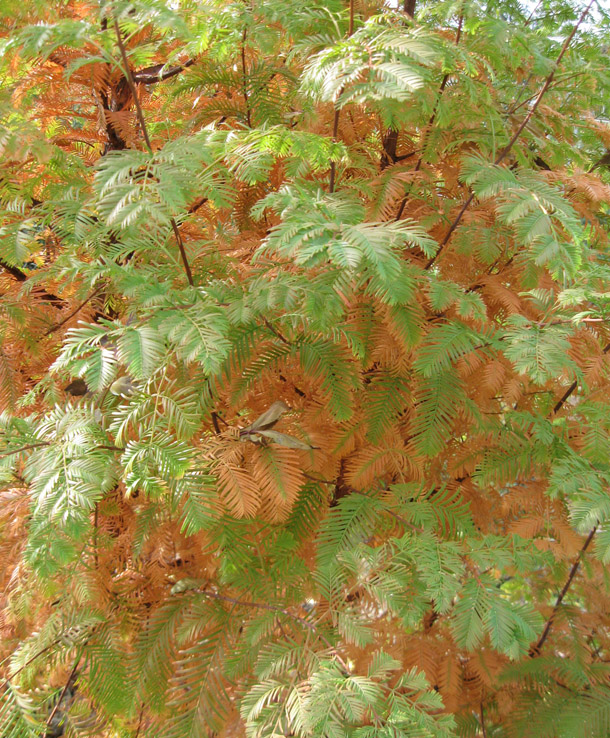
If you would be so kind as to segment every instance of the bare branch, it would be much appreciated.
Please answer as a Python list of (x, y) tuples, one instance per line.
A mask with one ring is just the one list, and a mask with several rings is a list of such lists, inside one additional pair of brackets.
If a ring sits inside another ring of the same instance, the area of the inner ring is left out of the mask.
[[(152, 155), (153, 151), (142, 109), (138, 96), (132, 72), (130, 68), (126, 50), (121, 34), (118, 22), (115, 17), (114, 22), (115, 32), (124, 67), (124, 74), (132, 94), (138, 120), (148, 150)], [(191, 270), (186, 255), (183, 243), (175, 219), (171, 217), (170, 222), (175, 236), (189, 284), (192, 286), (194, 284)]]
[(163, 64), (154, 65), (140, 70), (133, 71), (133, 79), (136, 84), (154, 84), (171, 78), (179, 74), (194, 64), (196, 60), (193, 58), (180, 65), (169, 67)]
[(47, 720), (45, 727), (44, 736), (46, 737), (53, 720), (63, 701), (70, 686), (73, 682), (76, 675), (79, 663), (80, 663), (81, 655), (79, 654), (75, 661), (74, 665), (68, 678), (56, 703)]
[(580, 566), (582, 558), (592, 541), (597, 530), (597, 525), (590, 532), (578, 554), (571, 568), (567, 579), (557, 599), (556, 603), (536, 644), (529, 650), (529, 656), (533, 658), (539, 655), (542, 648), (549, 634), (560, 606), (568, 591)]
[(102, 291), (103, 287), (101, 286), (95, 290), (83, 301), (67, 316), (61, 321), (53, 326), (44, 333), (43, 337), (50, 335), (59, 329), (69, 321), (73, 317), (89, 302)]
[[(560, 410), (577, 388), (578, 384), (576, 379), (568, 388), (562, 397), (557, 402), (553, 409), (553, 414), (555, 414)], [(610, 350), (610, 342), (603, 348), (603, 354), (607, 354)]]

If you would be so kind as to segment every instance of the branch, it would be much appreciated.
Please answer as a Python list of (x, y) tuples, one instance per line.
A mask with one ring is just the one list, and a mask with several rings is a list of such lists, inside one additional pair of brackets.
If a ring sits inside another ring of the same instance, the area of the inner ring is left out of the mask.
[[(335, 188), (336, 164), (334, 160), (330, 163), (329, 189), (329, 193), (333, 193)], [(336, 142), (338, 133), (338, 129), (340, 116), (340, 109), (336, 109), (334, 115), (332, 137), (333, 141)]]
[(187, 257), (182, 238), (179, 231), (178, 227), (174, 218), (171, 218), (170, 222), (173, 230), (180, 253), (183, 263), (184, 269), (189, 283), (192, 287), (194, 284), (193, 277)]
[(124, 74), (134, 100), (136, 111), (136, 115), (147, 147), (150, 153), (153, 151), (143, 114), (132, 73), (130, 68), (126, 50), (121, 34), (118, 22), (115, 17), (114, 22), (115, 32), (124, 67)]
[(136, 84), (154, 84), (176, 76), (186, 69), (194, 64), (196, 60), (192, 58), (180, 65), (171, 67), (167, 67), (163, 64), (154, 65), (140, 70), (133, 71), (133, 79)]
[(480, 716), (481, 726), (483, 738), (487, 738), (486, 726), (485, 723), (484, 712), (483, 701), (481, 701), (480, 704)]
[(140, 731), (142, 723), (144, 711), (144, 703), (143, 703), (140, 711), (137, 729), (136, 731), (135, 738), (138, 738)]
[[(0, 454), (0, 459), (8, 457), (25, 451), (35, 449), (41, 447), (46, 447), (52, 444), (49, 442), (40, 442), (27, 445), (11, 451)], [(93, 450), (100, 450), (123, 451), (126, 449), (111, 445), (99, 445), (90, 448)]]
[(261, 609), (271, 612), (279, 613), (291, 618), (316, 634), (334, 654), (338, 662), (347, 673), (350, 673), (347, 665), (329, 641), (321, 634), (316, 626), (305, 619), (292, 613), (285, 608), (280, 607), (254, 601), (247, 601), (220, 594), (199, 589), (198, 593), (215, 600), (222, 601), (237, 605)]
[(539, 0), (539, 1), (536, 5), (531, 11), (530, 15), (528, 17), (525, 22), (524, 27), (528, 27), (531, 22), (532, 21), (535, 14), (542, 3), (542, 0)]
[(263, 317), (262, 320), (265, 326), (283, 343), (290, 346), (290, 341), (283, 336), (283, 335), (279, 330), (275, 329), (272, 325), (267, 319)]
[(53, 709), (48, 718), (45, 726), (44, 737), (42, 738), (51, 738), (48, 731), (57, 712), (69, 688), (75, 677), (81, 657), (80, 653), (76, 659), (72, 670)]
[[(26, 281), (28, 277), (27, 274), (17, 267), (11, 265), (1, 258), (0, 259), (0, 267), (10, 274), (13, 278), (22, 283)], [(39, 293), (44, 300), (55, 305), (60, 305), (64, 303), (64, 300), (56, 295), (50, 293), (45, 290), (41, 290)]]
[(0, 459), (8, 457), (22, 452), (40, 447), (46, 446), (50, 445), (49, 442), (38, 442), (40, 443), (35, 443), (24, 446), (12, 451), (7, 452), (0, 454)]
[(64, 325), (73, 317), (91, 300), (98, 294), (102, 291), (103, 287), (104, 286), (100, 286), (89, 295), (84, 301), (79, 304), (77, 308), (73, 311), (61, 321), (53, 326), (43, 334), (43, 337), (50, 335), (56, 331)]
[[(426, 154), (426, 146), (430, 131), (436, 119), (440, 102), (450, 76), (447, 72), (442, 79), (437, 96), (434, 108), (422, 136), (422, 141), (421, 154), (413, 171), (417, 173), (420, 169)], [(413, 185), (411, 185), (404, 196), (400, 204), (395, 220), (396, 222), (401, 218), (411, 192)], [(463, 11), (460, 16), (455, 41), (455, 46), (459, 45), (461, 37), (464, 16)], [(408, 1), (405, 0), (405, 12), (409, 12), (406, 7)], [(414, 15), (415, 2), (413, 2), (413, 11), (410, 15)]]
[[(552, 82), (556, 72), (572, 40), (596, 0), (590, 0), (569, 35), (566, 39), (556, 60), (553, 68), (547, 77), (531, 108), (504, 149), (499, 153), (494, 161), (494, 165), (500, 164), (508, 155), (535, 113)], [(472, 192), (462, 206), (457, 216), (450, 226), (441, 243), (437, 252), (428, 262), (425, 268), (429, 269), (436, 261), (449, 241), (453, 233), (460, 223), (464, 214), (476, 196)]]
[(202, 196), (197, 200), (188, 208), (187, 213), (191, 214), (195, 213), (198, 209), (208, 202), (208, 198), (206, 196)]
[(415, 14), (416, 0), (404, 0), (403, 11), (413, 19)]
[(248, 81), (247, 80), (247, 69), (245, 52), (245, 48), (247, 40), (247, 25), (245, 25), (242, 36), (241, 51), (242, 73), (242, 80), (243, 88), (242, 93), (244, 98), (246, 114), (246, 119), (248, 127), (252, 128), (251, 119), (251, 115), (248, 91), (247, 88)]
[(532, 658), (538, 656), (548, 636), (559, 608), (568, 591), (579, 568), (584, 554), (592, 541), (597, 530), (597, 525), (590, 532), (570, 570), (568, 577), (558, 597), (555, 605), (548, 619), (541, 635), (536, 644), (530, 650), (528, 655)]
[[(560, 410), (577, 388), (577, 380), (575, 380), (568, 388), (564, 394), (556, 404), (553, 409), (553, 414), (555, 414)], [(604, 348), (602, 353), (607, 354), (610, 350), (610, 342)]]
[(38, 658), (45, 653), (61, 642), (61, 638), (57, 638), (51, 643), (37, 652), (31, 657), (20, 667), (3, 682), (0, 688), (3, 690), (9, 685), (11, 680), (13, 679), (20, 673), (25, 669)]
[[(149, 135), (130, 66), (118, 23), (115, 17), (114, 22), (115, 32), (124, 67), (124, 73), (132, 95), (134, 100), (138, 121), (149, 153), (153, 153), (151, 142)], [(170, 221), (175, 236), (189, 284), (192, 286), (194, 284), (192, 275), (183, 244), (175, 219), (172, 217)]]
[(23, 271), (16, 267), (9, 264), (3, 259), (0, 258), (0, 266), (6, 271), (14, 278), (20, 282), (26, 281), (27, 275)]
[[(354, 26), (354, 0), (349, 0), (349, 16), (348, 39), (353, 34)], [(335, 188), (336, 170), (336, 164), (334, 160), (330, 164), (329, 187), (329, 193), (333, 193)], [(337, 140), (340, 115), (341, 110), (339, 108), (335, 110), (334, 116), (332, 136), (333, 142)], [(343, 93), (343, 87), (339, 93), (339, 96)]]

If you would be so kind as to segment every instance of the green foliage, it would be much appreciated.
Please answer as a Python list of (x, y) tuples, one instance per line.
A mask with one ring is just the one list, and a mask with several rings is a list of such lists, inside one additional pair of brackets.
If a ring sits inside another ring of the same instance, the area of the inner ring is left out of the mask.
[(237, 735), (247, 738), (432, 738), (609, 736), (610, 503), (609, 304), (608, 11), (598, 2), (587, 13), (563, 0), (533, 3), (442, 0), (287, 3), (283, 0), (122, 0), (12, 3), (0, 0), (0, 151), (0, 456), (1, 649), (0, 737), (192, 738)]

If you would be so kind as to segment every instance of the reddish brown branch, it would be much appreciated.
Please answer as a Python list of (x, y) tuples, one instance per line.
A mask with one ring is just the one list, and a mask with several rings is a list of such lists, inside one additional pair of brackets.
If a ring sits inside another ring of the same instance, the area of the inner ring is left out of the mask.
[(174, 218), (171, 218), (171, 224), (176, 240), (179, 249), (187, 279), (190, 285), (194, 285), (193, 277), (187, 257), (183, 241), (179, 231), (178, 227)]
[(581, 564), (582, 558), (592, 541), (597, 530), (597, 526), (595, 526), (588, 535), (571, 568), (566, 581), (558, 597), (555, 605), (536, 644), (530, 649), (529, 654), (531, 658), (538, 656), (549, 634), (558, 611), (568, 591)]
[(148, 150), (152, 153), (152, 147), (140, 102), (130, 66), (126, 50), (119, 27), (118, 22), (115, 17), (114, 24), (116, 37), (124, 67), (123, 72), (131, 92), (133, 98), (136, 111), (136, 115)]
[(142, 704), (142, 705), (139, 716), (138, 724), (135, 736), (135, 738), (138, 738), (141, 729), (144, 711), (144, 704)]
[(61, 321), (53, 326), (44, 333), (43, 337), (50, 335), (59, 329), (69, 321), (73, 317), (89, 302), (97, 295), (102, 291), (103, 287), (101, 286), (95, 290), (84, 300), (67, 316)]
[(485, 723), (484, 712), (483, 701), (481, 701), (480, 704), (480, 720), (483, 738), (487, 738), (486, 726)]
[(247, 27), (245, 25), (242, 36), (241, 51), (242, 73), (242, 85), (243, 87), (242, 92), (243, 94), (246, 112), (246, 120), (248, 127), (252, 127), (251, 118), (251, 114), (249, 98), (247, 84), (248, 86), (246, 56), (245, 51), (247, 39)]
[(3, 682), (0, 688), (3, 690), (9, 685), (10, 681), (16, 677), (20, 673), (24, 670), (32, 663), (38, 658), (48, 651), (61, 642), (61, 638), (57, 638), (51, 643), (37, 652), (31, 657), (20, 667)]
[[(577, 380), (575, 380), (568, 388), (562, 397), (557, 402), (553, 409), (553, 414), (555, 414), (560, 410), (577, 388)], [(607, 354), (610, 350), (610, 342), (603, 348), (603, 354)]]
[[(330, 164), (329, 188), (329, 192), (333, 193), (335, 188), (336, 168), (336, 164), (334, 160)], [(337, 141), (338, 130), (340, 115), (340, 109), (336, 109), (334, 115), (333, 126), (333, 130), (332, 135), (333, 141)]]
[[(329, 193), (333, 193), (335, 189), (336, 171), (336, 165), (335, 161), (331, 161), (330, 165), (329, 186)], [(354, 0), (350, 0), (349, 5), (349, 16), (348, 39), (353, 34), (354, 28)], [(337, 108), (334, 113), (332, 137), (335, 142), (338, 136), (338, 131), (341, 109)], [(342, 94), (343, 90), (342, 88), (338, 96)]]
[[(114, 22), (115, 32), (124, 67), (124, 74), (133, 97), (137, 116), (147, 149), (152, 155), (153, 151), (142, 109), (138, 96), (136, 87), (123, 41), (118, 23), (115, 17)], [(171, 218), (170, 220), (187, 277), (188, 281), (191, 286), (194, 284), (191, 270), (187, 258), (182, 239), (179, 232), (175, 219)]]
[(13, 455), (29, 450), (50, 445), (48, 442), (38, 442), (40, 443), (35, 443), (24, 446), (17, 449), (0, 454), (0, 458), (5, 458), (9, 456)]
[(187, 212), (191, 214), (195, 213), (198, 209), (208, 202), (208, 198), (206, 196), (202, 196), (195, 201), (188, 209)]
[(45, 726), (44, 737), (46, 738), (49, 729), (55, 716), (61, 705), (69, 688), (73, 682), (77, 672), (78, 666), (80, 662), (80, 653), (75, 662), (67, 681), (63, 688), (55, 705), (48, 718)]
[[(421, 154), (414, 169), (414, 173), (419, 171), (426, 155), (427, 141), (429, 134), (436, 119), (440, 102), (450, 76), (447, 72), (444, 76), (439, 87), (434, 108), (423, 133), (422, 140)], [(398, 221), (402, 216), (412, 190), (412, 183), (404, 196), (400, 204), (395, 220)], [(463, 23), (463, 14), (461, 14), (459, 20), (458, 27), (456, 35), (455, 44), (458, 45), (460, 41)], [(415, 3), (412, 4), (414, 9)]]

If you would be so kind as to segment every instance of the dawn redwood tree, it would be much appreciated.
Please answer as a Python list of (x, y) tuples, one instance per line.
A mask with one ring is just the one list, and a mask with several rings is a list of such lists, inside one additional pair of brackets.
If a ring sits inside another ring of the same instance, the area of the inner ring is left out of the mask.
[(1, 0), (0, 321), (0, 634), (0, 736), (142, 738), (426, 738), (599, 738), (610, 735), (610, 423), (610, 72), (610, 16), (604, 2), (485, 0), (308, 0)]

